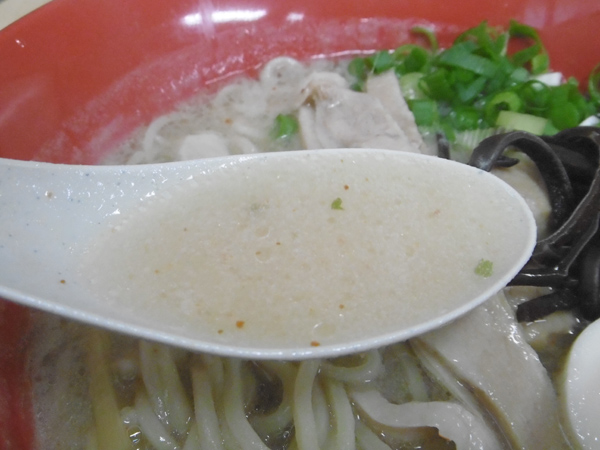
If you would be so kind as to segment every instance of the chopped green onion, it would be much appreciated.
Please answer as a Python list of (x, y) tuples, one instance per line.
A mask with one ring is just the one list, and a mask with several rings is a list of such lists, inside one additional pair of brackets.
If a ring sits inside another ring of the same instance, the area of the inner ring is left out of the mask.
[(577, 108), (573, 103), (567, 102), (557, 102), (549, 109), (549, 117), (555, 127), (559, 129), (559, 130), (577, 126), (581, 122), (582, 118)]
[(550, 88), (545, 84), (537, 80), (530, 80), (523, 84), (519, 89), (519, 93), (525, 105), (525, 109), (529, 111), (543, 111), (548, 105), (550, 100), (551, 94)]
[(462, 106), (458, 107), (455, 107), (450, 113), (448, 117), (450, 121), (454, 128), (459, 131), (470, 130), (478, 128), (481, 120), (481, 115), (479, 111), (472, 107), (466, 106)]
[(438, 49), (438, 41), (434, 31), (425, 27), (417, 26), (412, 28), (412, 32), (416, 34), (421, 34), (425, 36), (428, 41), (431, 51), (435, 53)]
[(486, 278), (490, 277), (493, 273), (493, 262), (488, 260), (482, 259), (481, 259), (476, 267), (474, 271), (476, 275)]
[[(532, 77), (547, 71), (549, 66), (548, 54), (537, 31), (530, 26), (512, 20), (507, 31), (490, 26), (485, 21), (459, 35), (449, 49), (437, 51), (437, 39), (432, 31), (425, 28), (415, 28), (413, 32), (424, 35), (429, 42), (429, 47), (410, 43), (402, 45), (392, 52), (385, 50), (364, 58), (357, 58), (350, 63), (348, 70), (356, 79), (352, 89), (362, 91), (368, 75), (394, 69), (399, 80), (400, 86), (418, 125), (434, 133), (442, 132), (451, 143), (457, 131), (495, 128), (500, 125), (505, 128), (534, 130), (545, 134), (576, 125), (583, 119), (598, 113), (600, 106), (600, 65), (595, 68), (588, 81), (589, 98), (582, 95), (575, 80), (571, 79), (559, 86), (550, 86)], [(517, 39), (526, 41), (520, 51), (509, 52), (509, 42)], [(518, 114), (540, 118), (535, 120), (527, 120), (524, 125), (517, 123)]]
[(363, 80), (359, 80), (351, 84), (350, 89), (357, 92), (364, 92), (365, 90), (365, 81)]
[(386, 51), (379, 51), (374, 55), (366, 59), (366, 64), (369, 69), (375, 74), (380, 74), (394, 67), (394, 63), (395, 61), (393, 56), (390, 52)]
[(506, 91), (495, 94), (490, 101), (488, 101), (485, 107), (485, 118), (491, 123), (496, 122), (498, 115), (501, 111), (510, 111), (517, 112), (522, 110), (523, 103), (520, 97), (514, 91)]
[(588, 80), (588, 90), (591, 100), (595, 103), (596, 107), (600, 107), (600, 63), (594, 67), (591, 73)]
[(524, 131), (538, 135), (544, 134), (549, 120), (542, 117), (538, 117), (530, 114), (526, 114), (512, 111), (500, 111), (497, 118), (496, 123), (497, 127), (502, 128), (508, 131)]
[(292, 115), (280, 114), (276, 116), (274, 126), (272, 130), (271, 136), (275, 139), (284, 139), (289, 137), (297, 133), (299, 129), (299, 125), (297, 119)]
[(527, 81), (529, 79), (530, 75), (528, 71), (523, 67), (518, 67), (514, 69), (510, 75), (510, 80), (516, 83), (523, 83)]
[(349, 64), (347, 69), (349, 73), (360, 80), (362, 80), (366, 78), (368, 70), (366, 65), (365, 58), (354, 58)]
[(502, 34), (494, 41), (495, 34), (493, 29), (488, 26), (486, 21), (484, 21), (479, 25), (464, 32), (456, 38), (455, 43), (470, 41), (477, 43), (477, 48), (483, 55), (488, 57), (493, 60), (497, 60), (505, 54), (508, 42), (508, 36), (506, 33)]
[(418, 126), (432, 126), (436, 121), (438, 117), (438, 108), (436, 102), (430, 99), (416, 99), (414, 100), (409, 100), (408, 103), (410, 109), (413, 114), (415, 121)]
[(486, 58), (470, 52), (464, 44), (458, 44), (443, 52), (439, 58), (440, 63), (449, 66), (462, 68), (484, 76), (488, 78), (493, 78), (498, 69), (498, 65)]
[(336, 210), (341, 210), (345, 209), (342, 207), (342, 199), (338, 197), (331, 203), (331, 209)]
[(396, 72), (407, 73), (414, 72), (418, 72), (424, 69), (427, 64), (429, 60), (429, 53), (425, 50), (419, 47), (414, 47), (411, 51), (404, 59), (398, 67)]
[(555, 134), (559, 132), (560, 130), (554, 126), (550, 120), (547, 120), (547, 122), (542, 134), (543, 135), (550, 136)]
[(442, 68), (438, 70), (422, 77), (419, 84), (420, 89), (427, 95), (434, 100), (444, 101), (451, 101), (454, 97), (454, 91), (450, 82), (450, 77), (448, 71)]
[(477, 74), (471, 71), (458, 67), (451, 70), (452, 78), (451, 80), (454, 84), (469, 83), (473, 82), (478, 76)]
[(536, 29), (527, 25), (511, 20), (509, 28), (509, 32), (511, 36), (525, 38), (529, 38), (535, 41), (533, 45), (512, 55), (512, 60), (515, 65), (522, 66), (527, 63), (531, 63), (531, 72), (534, 74), (539, 74), (547, 71), (549, 67), (549, 58), (546, 50)]
[(425, 95), (419, 86), (420, 81), (423, 77), (423, 73), (417, 72), (413, 72), (404, 75), (399, 79), (400, 87), (402, 93), (405, 99), (409, 100), (416, 99), (424, 98)]
[(468, 84), (456, 84), (457, 92), (459, 100), (464, 103), (468, 103), (475, 99), (484, 89), (488, 79), (484, 77), (479, 77), (474, 80)]

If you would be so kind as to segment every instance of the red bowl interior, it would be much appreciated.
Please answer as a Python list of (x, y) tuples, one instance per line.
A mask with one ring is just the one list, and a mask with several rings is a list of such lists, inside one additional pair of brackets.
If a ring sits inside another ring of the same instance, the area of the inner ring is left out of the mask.
[[(409, 39), (409, 29), (416, 24), (434, 25), (442, 43), (448, 45), (458, 32), (487, 19), (490, 24), (506, 26), (511, 18), (539, 28), (550, 55), (552, 67), (583, 80), (600, 59), (600, 40), (592, 38), (600, 21), (600, 2), (593, 0), (351, 0), (342, 1), (304, 0), (129, 0), (125, 2), (114, 0), (54, 0), (45, 6), (0, 32), (0, 54), (3, 60), (0, 75), (0, 157), (74, 163), (95, 163), (136, 128), (202, 90), (215, 89), (232, 75), (243, 73), (252, 75), (259, 65), (274, 56), (285, 54), (302, 59), (318, 55), (341, 55), (383, 48), (393, 48)], [(24, 450), (32, 446), (28, 381), (24, 374), (23, 350), (26, 346), (27, 310), (0, 301), (0, 443)]]

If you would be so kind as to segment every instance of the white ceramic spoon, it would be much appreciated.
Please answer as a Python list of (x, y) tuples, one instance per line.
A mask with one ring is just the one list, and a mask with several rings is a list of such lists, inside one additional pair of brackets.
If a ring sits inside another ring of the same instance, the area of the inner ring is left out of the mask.
[(535, 222), (523, 199), (505, 183), (490, 174), (462, 164), (423, 155), (393, 151), (343, 149), (273, 153), (141, 166), (73, 166), (0, 159), (0, 297), (105, 328), (201, 351), (241, 357), (293, 359), (336, 356), (403, 340), (444, 324), (474, 308), (505, 285), (528, 260), (535, 242)]

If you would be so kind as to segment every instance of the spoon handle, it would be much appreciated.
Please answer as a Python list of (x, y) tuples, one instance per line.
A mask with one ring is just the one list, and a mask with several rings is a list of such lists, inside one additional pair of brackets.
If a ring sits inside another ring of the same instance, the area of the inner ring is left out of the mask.
[[(208, 168), (217, 161), (206, 160), (162, 165), (130, 166), (83, 166), (24, 161), (0, 158), (0, 268), (0, 297), (19, 300), (28, 292), (27, 298), (33, 298), (30, 294), (49, 295), (49, 286), (55, 286), (77, 267), (77, 244), (88, 239), (120, 217), (121, 213), (140, 204), (141, 200), (152, 196), (177, 181), (189, 177), (191, 173)], [(63, 285), (57, 295), (65, 289)]]

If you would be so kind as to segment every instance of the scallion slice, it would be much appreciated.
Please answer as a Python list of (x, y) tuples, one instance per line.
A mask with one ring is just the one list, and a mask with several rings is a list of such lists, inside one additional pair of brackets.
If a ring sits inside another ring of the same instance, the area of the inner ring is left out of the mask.
[[(588, 81), (589, 98), (582, 95), (574, 79), (557, 86), (549, 85), (533, 78), (548, 71), (549, 63), (548, 54), (536, 29), (513, 20), (506, 31), (492, 26), (485, 21), (459, 35), (449, 49), (439, 50), (437, 38), (431, 30), (423, 27), (416, 27), (412, 32), (425, 37), (428, 45), (405, 44), (392, 51), (384, 50), (367, 57), (354, 59), (348, 67), (349, 73), (355, 77), (354, 89), (362, 91), (367, 78), (387, 70), (394, 70), (399, 80), (402, 91), (419, 126), (426, 127), (430, 131), (443, 133), (451, 143), (456, 131), (496, 128), (498, 121), (527, 117), (538, 117), (530, 127), (527, 120), (525, 128), (545, 134), (578, 125), (577, 121), (597, 114), (600, 107), (600, 64), (595, 68)], [(519, 51), (509, 52), (511, 39), (525, 42)]]

